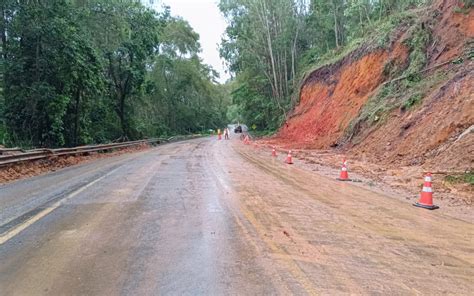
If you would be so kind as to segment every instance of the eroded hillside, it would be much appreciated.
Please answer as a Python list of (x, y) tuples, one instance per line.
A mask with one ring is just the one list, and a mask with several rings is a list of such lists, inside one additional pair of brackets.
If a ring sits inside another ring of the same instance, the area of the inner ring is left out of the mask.
[(300, 102), (289, 117), (287, 122), (270, 142), (293, 148), (309, 148), (324, 149), (334, 147), (376, 163), (383, 163), (387, 165), (425, 165), (433, 169), (471, 169), (474, 159), (474, 135), (472, 131), (474, 122), (474, 63), (473, 59), (474, 17), (473, 9), (463, 8), (458, 1), (437, 1), (429, 10), (414, 11), (411, 19), (392, 33), (387, 46), (375, 46), (369, 43), (364, 44), (335, 63), (321, 67), (309, 73), (303, 81), (300, 92)]

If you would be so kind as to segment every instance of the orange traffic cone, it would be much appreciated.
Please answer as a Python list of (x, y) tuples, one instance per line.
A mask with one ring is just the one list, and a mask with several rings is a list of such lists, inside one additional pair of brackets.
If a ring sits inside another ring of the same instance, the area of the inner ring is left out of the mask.
[(273, 148), (272, 151), (272, 157), (277, 157), (277, 154), (275, 148)]
[(341, 167), (340, 177), (336, 179), (342, 181), (351, 181), (353, 180), (348, 177), (347, 161), (344, 159), (343, 158), (342, 169)]
[(285, 160), (285, 163), (289, 164), (293, 164), (292, 159), (291, 151), (290, 149)]
[(433, 205), (433, 201), (432, 180), (432, 175), (431, 173), (427, 173), (424, 178), (424, 182), (423, 187), (419, 201), (412, 205), (419, 207), (431, 210), (438, 209), (439, 207), (440, 206)]

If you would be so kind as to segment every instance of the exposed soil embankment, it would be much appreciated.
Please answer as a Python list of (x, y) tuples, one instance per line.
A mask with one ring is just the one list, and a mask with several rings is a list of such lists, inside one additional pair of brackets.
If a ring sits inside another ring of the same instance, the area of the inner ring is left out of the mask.
[(367, 100), (369, 95), (381, 82), (384, 63), (388, 56), (386, 51), (379, 50), (364, 56), (358, 60), (352, 61), (352, 55), (332, 67), (325, 67), (314, 72), (309, 76), (302, 88), (300, 101), (287, 125), (283, 126), (278, 135), (278, 140), (307, 148), (320, 148), (327, 147), (336, 142), (342, 135), (352, 118), (356, 116), (362, 106)]
[(463, 70), (444, 83), (425, 98), (421, 106), (415, 112), (405, 112), (398, 110), (394, 111), (383, 126), (369, 133), (360, 144), (354, 145), (350, 151), (355, 155), (370, 158), (375, 162), (381, 162), (389, 166), (410, 165), (423, 165), (432, 170), (467, 170), (472, 168), (474, 151), (474, 136), (472, 132), (465, 133), (474, 123), (474, 109), (473, 90), (474, 80), (467, 70)]
[(428, 69), (453, 60), (459, 64), (450, 63), (433, 71), (427, 71), (422, 79), (438, 81), (424, 89), (422, 103), (409, 110), (402, 108), (396, 109), (391, 112), (384, 123), (372, 129), (361, 132), (360, 143), (349, 143), (348, 148), (357, 155), (361, 155), (372, 158), (376, 162), (391, 165), (424, 165), (427, 169), (436, 170), (467, 170), (472, 169), (474, 160), (474, 134), (469, 131), (474, 123), (474, 64), (472, 59), (466, 51), (470, 51), (472, 56), (474, 32), (474, 12), (472, 8), (469, 14), (455, 12), (456, 1), (442, 1), (437, 7), (444, 12), (434, 27), (433, 32), (432, 42), (427, 49), (428, 63), (425, 68)]
[[(300, 101), (286, 122), (274, 137), (261, 142), (287, 149), (327, 149), (338, 155), (343, 154), (353, 160), (361, 162), (370, 176), (371, 165), (376, 166), (378, 175), (382, 166), (394, 176), (400, 176), (394, 181), (398, 184), (414, 183), (412, 178), (419, 178), (423, 171), (452, 172), (462, 172), (472, 170), (474, 166), (474, 14), (473, 8), (465, 9), (457, 0), (436, 1), (431, 9), (417, 12), (420, 16), (415, 24), (396, 33), (396, 38), (388, 47), (368, 50), (367, 46), (356, 50), (335, 63), (315, 70), (304, 78), (300, 91)], [(425, 30), (430, 37), (421, 48), (414, 49), (413, 40), (417, 30)], [(416, 49), (425, 62), (415, 73), (420, 79), (413, 79), (413, 72), (409, 72), (416, 60)], [(472, 194), (472, 186), (467, 187), (467, 195)], [(403, 172), (409, 171), (413, 168), (409, 176), (404, 176)]]

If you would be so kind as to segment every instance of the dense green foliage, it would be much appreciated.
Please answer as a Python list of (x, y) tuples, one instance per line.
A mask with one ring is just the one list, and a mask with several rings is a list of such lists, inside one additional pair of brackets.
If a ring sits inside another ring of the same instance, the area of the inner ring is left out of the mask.
[(2, 14), (1, 25), (0, 144), (30, 146), (69, 146), (123, 139), (131, 139), (180, 133), (196, 132), (219, 126), (224, 122), (228, 104), (225, 90), (215, 82), (217, 74), (197, 57), (200, 50), (199, 37), (185, 20), (171, 16), (168, 8), (159, 13), (145, 7), (137, 0), (63, 0), (45, 1), (3, 0), (1, 6)]
[[(232, 94), (234, 104), (238, 105), (242, 116), (249, 125), (256, 124), (259, 129), (276, 129), (286, 118), (286, 113), (297, 101), (299, 82), (306, 71), (313, 67), (334, 61), (360, 45), (367, 42), (368, 38), (377, 46), (385, 46), (393, 29), (400, 25), (402, 20), (411, 17), (405, 10), (426, 4), (430, 0), (221, 0), (219, 6), (228, 23), (227, 29), (221, 45), (221, 56), (227, 61), (230, 71), (236, 76)], [(424, 42), (425, 35), (413, 42)], [(423, 58), (417, 54), (416, 58)]]

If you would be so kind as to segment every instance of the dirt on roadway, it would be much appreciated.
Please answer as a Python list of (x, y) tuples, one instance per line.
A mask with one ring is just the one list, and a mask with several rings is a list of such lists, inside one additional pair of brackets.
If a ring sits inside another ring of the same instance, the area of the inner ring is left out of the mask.
[(110, 157), (128, 153), (136, 152), (150, 148), (149, 144), (144, 144), (135, 146), (118, 149), (114, 151), (102, 153), (94, 152), (81, 155), (57, 156), (52, 156), (46, 159), (42, 159), (34, 161), (29, 161), (15, 164), (4, 167), (0, 167), (0, 185), (8, 183), (17, 180), (39, 175), (67, 167), (90, 161), (95, 161), (102, 158)]
[[(0, 217), (0, 289), (3, 295), (100, 295), (214, 294), (267, 295), (369, 294), (380, 295), (446, 294), (469, 295), (474, 288), (474, 226), (472, 222), (452, 218), (439, 211), (429, 211), (413, 207), (409, 203), (348, 183), (344, 183), (295, 166), (286, 165), (268, 155), (255, 153), (255, 148), (241, 144), (238, 140), (218, 141), (213, 137), (166, 145), (130, 156), (104, 159), (97, 163), (90, 163), (0, 187), (0, 205), (7, 213)], [(53, 208), (51, 201), (57, 202), (53, 210), (7, 240), (1, 238), (27, 223), (19, 218), (29, 212), (33, 218), (39, 210)]]

